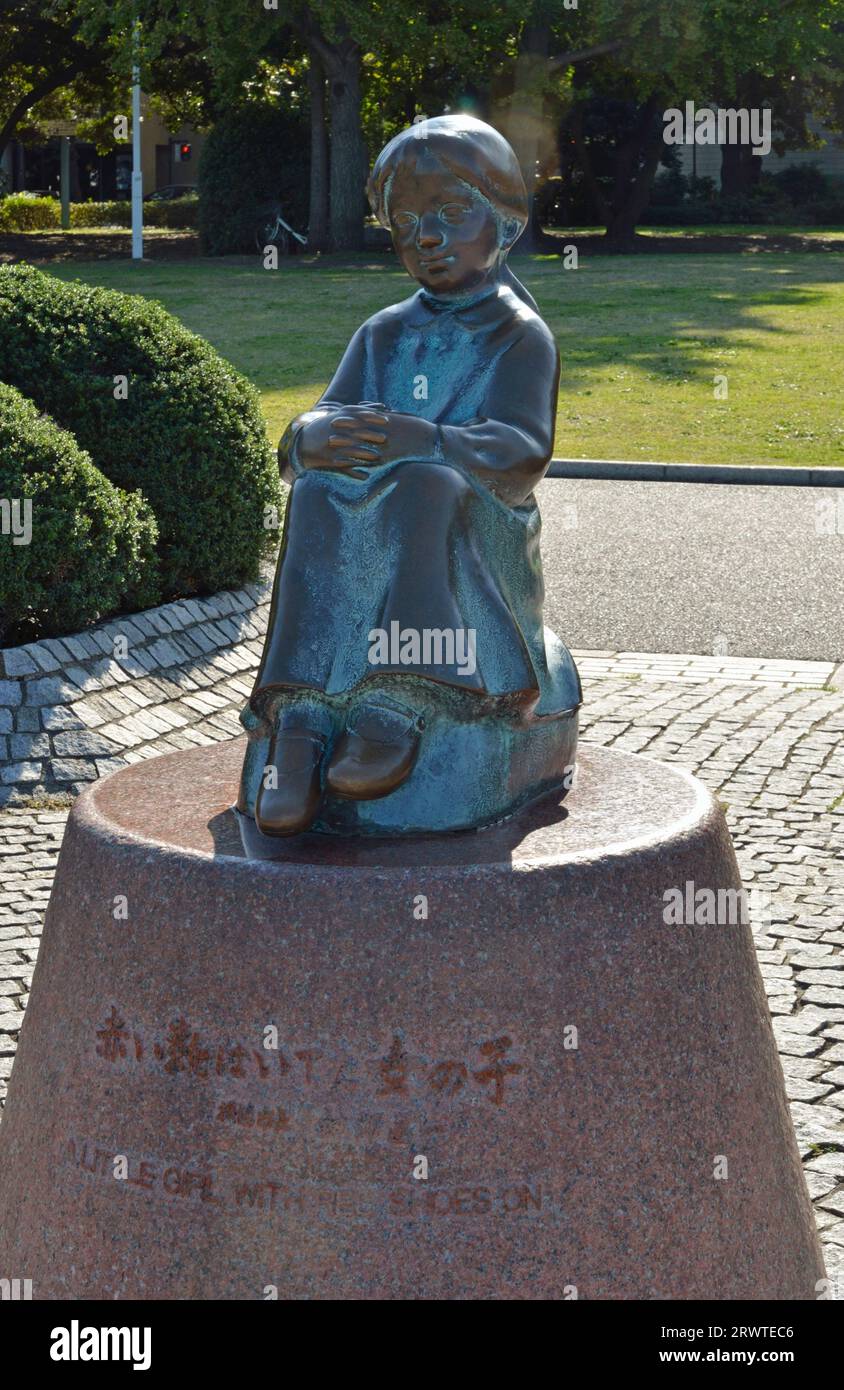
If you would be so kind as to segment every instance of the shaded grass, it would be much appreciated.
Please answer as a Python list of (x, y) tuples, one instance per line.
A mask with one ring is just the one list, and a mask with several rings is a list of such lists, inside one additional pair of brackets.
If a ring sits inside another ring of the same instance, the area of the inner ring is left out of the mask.
[[(672, 462), (844, 465), (844, 413), (841, 409), (841, 365), (844, 346), (844, 251), (821, 254), (615, 256), (581, 257), (578, 270), (564, 270), (558, 257), (516, 258), (513, 266), (534, 294), (559, 343), (563, 362), (555, 452), (558, 457), (647, 459)], [(253, 259), (197, 260), (167, 263), (79, 262), (44, 267), (57, 276), (149, 295), (205, 337), (261, 390), (270, 437), (277, 440), (289, 418), (312, 404), (325, 386), (353, 331), (366, 316), (412, 292), (412, 284), (388, 256), (376, 255), (284, 262), (277, 272), (264, 271)], [(716, 376), (726, 377), (727, 399), (715, 398)]]

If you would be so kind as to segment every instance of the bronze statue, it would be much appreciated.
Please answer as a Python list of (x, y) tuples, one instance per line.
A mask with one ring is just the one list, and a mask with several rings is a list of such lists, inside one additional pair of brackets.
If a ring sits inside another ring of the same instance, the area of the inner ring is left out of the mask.
[(391, 233), (398, 258), (420, 287), (411, 297), (374, 315), (354, 335), (330, 384), (315, 407), (292, 421), (279, 444), (280, 471), (291, 485), (264, 655), (243, 721), (250, 733), (238, 810), (249, 852), (271, 856), (274, 839), (314, 829), (347, 834), (392, 834), (478, 827), (499, 820), (542, 794), (571, 785), (581, 684), (569, 651), (542, 623), (543, 584), (539, 548), (540, 519), (533, 492), (552, 455), (559, 366), (557, 346), (534, 301), (506, 265), (506, 255), (525, 227), (528, 197), (512, 148), (492, 127), (468, 116), (442, 116), (418, 123), (393, 139), (379, 155), (367, 187), (374, 212)]

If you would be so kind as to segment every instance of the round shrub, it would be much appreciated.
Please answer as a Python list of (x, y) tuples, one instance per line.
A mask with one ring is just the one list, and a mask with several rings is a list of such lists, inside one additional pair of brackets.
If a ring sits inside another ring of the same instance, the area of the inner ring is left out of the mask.
[(110, 481), (127, 490), (139, 489), (152, 507), (159, 529), (159, 552), (163, 592), (166, 598), (238, 586), (257, 577), (261, 558), (272, 552), (275, 533), (264, 525), (266, 507), (278, 506), (280, 491), (276, 466), (267, 441), (257, 391), (203, 340), (186, 329), (159, 305), (137, 296), (60, 281), (26, 265), (0, 267), (0, 379), (17, 387), (72, 434)]
[(2, 502), (3, 535), (0, 539), (0, 644), (7, 645), (37, 637), (71, 632), (119, 610), (136, 610), (157, 602), (156, 520), (140, 494), (123, 492), (108, 481), (74, 440), (13, 388), (0, 383), (0, 498)]
[(304, 233), (308, 215), (309, 159), (309, 134), (307, 122), (298, 114), (258, 103), (232, 111), (213, 128), (202, 149), (199, 166), (199, 226), (203, 249), (210, 255), (256, 253), (255, 233), (267, 204), (279, 201), (284, 218), (297, 232)]
[(0, 200), (0, 231), (13, 232), (49, 230), (61, 227), (61, 205), (57, 199), (35, 197), (25, 194), (9, 194)]
[(144, 223), (150, 227), (176, 229), (186, 229), (198, 227), (199, 194), (192, 193), (173, 200), (151, 201), (144, 204)]

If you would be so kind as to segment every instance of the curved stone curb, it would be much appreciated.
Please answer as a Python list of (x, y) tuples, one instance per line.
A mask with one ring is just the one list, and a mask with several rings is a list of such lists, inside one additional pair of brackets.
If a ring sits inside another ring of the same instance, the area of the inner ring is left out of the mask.
[(844, 468), (812, 468), (740, 465), (670, 464), (651, 462), (603, 460), (569, 460), (553, 459), (546, 477), (628, 481), (676, 482), (768, 486), (776, 485), (823, 487), (844, 487)]
[[(214, 741), (242, 731), (231, 709), (248, 696), (252, 683), (244, 674), (254, 671), (260, 657), (271, 588), (261, 583), (199, 599), (184, 599), (137, 614), (121, 616), (76, 635), (42, 641), (0, 651), (0, 805), (39, 793), (80, 792), (86, 784), (139, 758)], [(201, 722), (203, 734), (192, 730)]]

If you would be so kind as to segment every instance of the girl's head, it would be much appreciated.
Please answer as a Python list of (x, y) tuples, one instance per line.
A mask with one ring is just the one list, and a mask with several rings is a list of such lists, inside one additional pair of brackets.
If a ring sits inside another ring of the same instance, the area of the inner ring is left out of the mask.
[(443, 296), (472, 293), (491, 278), (526, 225), (528, 208), (527, 193), (516, 156), (507, 141), (492, 127), (470, 116), (439, 116), (419, 123), (397, 135), (379, 155), (368, 184), (369, 201), (380, 223), (390, 229), (396, 250), (406, 270), (429, 291)]

